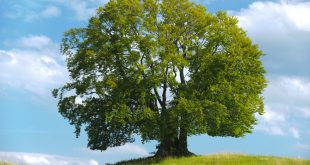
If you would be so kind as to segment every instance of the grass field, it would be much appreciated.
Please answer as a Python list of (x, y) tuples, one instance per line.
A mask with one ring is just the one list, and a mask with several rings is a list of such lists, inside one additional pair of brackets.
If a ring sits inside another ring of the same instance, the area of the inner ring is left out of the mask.
[[(216, 155), (196, 156), (189, 157), (173, 158), (162, 159), (154, 158), (149, 158), (139, 159), (127, 161), (116, 163), (116, 165), (310, 165), (310, 160), (308, 160), (293, 158), (276, 157), (270, 156), (256, 156), (236, 154), (214, 154)], [(12, 165), (14, 164), (5, 163), (0, 161), (0, 165)]]
[(13, 164), (1, 162), (0, 160), (0, 165), (13, 165)]
[(159, 165), (310, 165), (310, 160), (306, 160), (294, 158), (287, 158), (268, 156), (255, 156), (235, 154), (217, 154), (215, 155), (201, 156), (197, 156), (177, 158), (159, 159), (153, 158), (149, 158), (133, 160), (116, 163), (116, 165), (144, 165), (148, 164)]

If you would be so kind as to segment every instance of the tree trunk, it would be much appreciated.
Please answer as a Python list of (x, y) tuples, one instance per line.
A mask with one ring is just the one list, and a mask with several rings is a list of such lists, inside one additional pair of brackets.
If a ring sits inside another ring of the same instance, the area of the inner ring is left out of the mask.
[(173, 123), (170, 123), (171, 120), (168, 115), (166, 111), (163, 111), (161, 115), (161, 119), (162, 123), (160, 124), (161, 136), (160, 144), (157, 147), (158, 150), (157, 151), (155, 155), (155, 156), (160, 157), (176, 156), (176, 141), (175, 134), (174, 130), (176, 130)]
[(190, 152), (187, 147), (187, 131), (181, 127), (180, 132), (180, 133), (177, 146), (178, 154), (181, 156), (190, 156), (194, 154)]
[[(161, 138), (160, 144), (157, 147), (157, 151), (155, 155), (157, 157), (166, 157), (185, 156), (189, 156), (194, 154), (190, 152), (189, 153), (187, 146), (187, 130), (183, 127), (179, 125), (177, 127), (176, 123), (170, 123), (171, 119), (168, 117), (171, 117), (167, 114), (166, 103), (166, 96), (167, 84), (167, 80), (164, 84), (163, 89), (162, 100), (160, 99), (157, 100), (161, 103), (162, 110), (161, 117), (161, 124), (160, 129), (163, 134)], [(185, 85), (185, 80), (184, 69), (183, 67), (180, 71), (181, 84)], [(156, 96), (157, 94), (157, 98), (160, 98), (158, 93), (157, 92), (156, 88), (154, 89)], [(168, 72), (168, 66), (166, 69), (166, 77), (167, 79)], [(180, 133), (176, 133), (177, 128), (180, 128)], [(184, 54), (184, 57), (186, 57), (186, 54)]]
[(170, 139), (165, 139), (161, 142), (160, 143), (157, 148), (158, 148), (158, 149), (155, 155), (157, 157), (163, 157), (176, 156), (176, 150), (174, 142), (174, 140)]
[(187, 147), (187, 134), (185, 130), (184, 129), (180, 129), (180, 133), (179, 137), (171, 138), (171, 136), (168, 136), (161, 141), (157, 148), (158, 149), (155, 155), (157, 157), (173, 157), (184, 156), (188, 156), (195, 155), (189, 151)]

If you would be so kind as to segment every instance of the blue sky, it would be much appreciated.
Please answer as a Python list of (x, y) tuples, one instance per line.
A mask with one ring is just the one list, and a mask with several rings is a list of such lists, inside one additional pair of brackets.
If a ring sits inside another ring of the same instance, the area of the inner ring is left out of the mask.
[[(66, 70), (64, 58), (59, 51), (59, 45), (64, 31), (74, 27), (82, 27), (87, 25), (87, 20), (94, 12), (97, 7), (104, 4), (105, 0), (10, 0), (0, 0), (0, 156), (0, 160), (6, 160), (31, 164), (62, 164), (66, 162), (70, 164), (88, 164), (93, 165), (146, 156), (155, 149), (155, 142), (145, 144), (141, 144), (137, 136), (137, 142), (120, 147), (108, 149), (104, 152), (92, 151), (86, 148), (87, 138), (83, 132), (81, 138), (75, 139), (74, 129), (57, 111), (57, 101), (51, 95), (51, 90), (61, 86), (69, 79)], [(197, 154), (212, 154), (222, 152), (233, 152), (251, 154), (299, 157), (310, 159), (310, 51), (309, 47), (310, 39), (310, 2), (301, 0), (258, 1), (250, 0), (233, 1), (221, 0), (197, 0), (196, 2), (205, 5), (212, 13), (221, 10), (227, 10), (229, 14), (239, 17), (239, 26), (245, 29), (253, 41), (259, 45), (266, 55), (262, 59), (267, 71), (268, 86), (263, 94), (265, 98), (266, 113), (258, 118), (259, 124), (255, 126), (253, 134), (249, 134), (242, 138), (215, 138), (204, 135), (189, 138), (189, 149)]]

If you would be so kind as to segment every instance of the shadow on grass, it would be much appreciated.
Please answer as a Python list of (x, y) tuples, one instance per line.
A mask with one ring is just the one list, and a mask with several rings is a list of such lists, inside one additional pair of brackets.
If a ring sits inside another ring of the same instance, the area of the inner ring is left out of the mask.
[(158, 163), (163, 160), (164, 160), (164, 158), (154, 157), (156, 156), (153, 156), (149, 157), (141, 158), (137, 159), (127, 160), (115, 163), (116, 164), (106, 164), (109, 165), (142, 165), (149, 164)]
[(161, 164), (165, 165), (174, 164), (184, 165), (193, 164), (208, 164), (213, 165), (211, 164), (226, 165), (250, 165), (248, 164), (255, 165), (280, 165), (278, 164), (285, 165), (310, 165), (310, 160), (291, 158), (282, 157), (266, 156), (248, 155), (236, 154), (216, 154), (212, 155), (197, 155), (186, 157), (165, 157), (167, 158), (157, 157), (153, 156), (149, 157), (124, 161), (118, 162), (114, 164), (109, 165), (140, 165), (157, 164)]

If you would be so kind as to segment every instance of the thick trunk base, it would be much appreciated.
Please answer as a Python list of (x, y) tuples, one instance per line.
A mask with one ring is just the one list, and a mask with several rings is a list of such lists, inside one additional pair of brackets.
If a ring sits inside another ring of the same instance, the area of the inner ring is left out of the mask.
[(186, 156), (190, 156), (194, 155), (193, 153), (189, 151), (187, 147), (187, 143), (180, 143), (180, 142), (177, 138), (176, 140), (172, 140), (163, 142), (160, 143), (157, 148), (158, 148), (157, 152), (155, 153), (155, 157), (177, 157)]
[(195, 155), (195, 154), (191, 152), (186, 149), (187, 150), (177, 151), (179, 150), (174, 150), (159, 148), (154, 156), (157, 157), (174, 157), (191, 156)]

